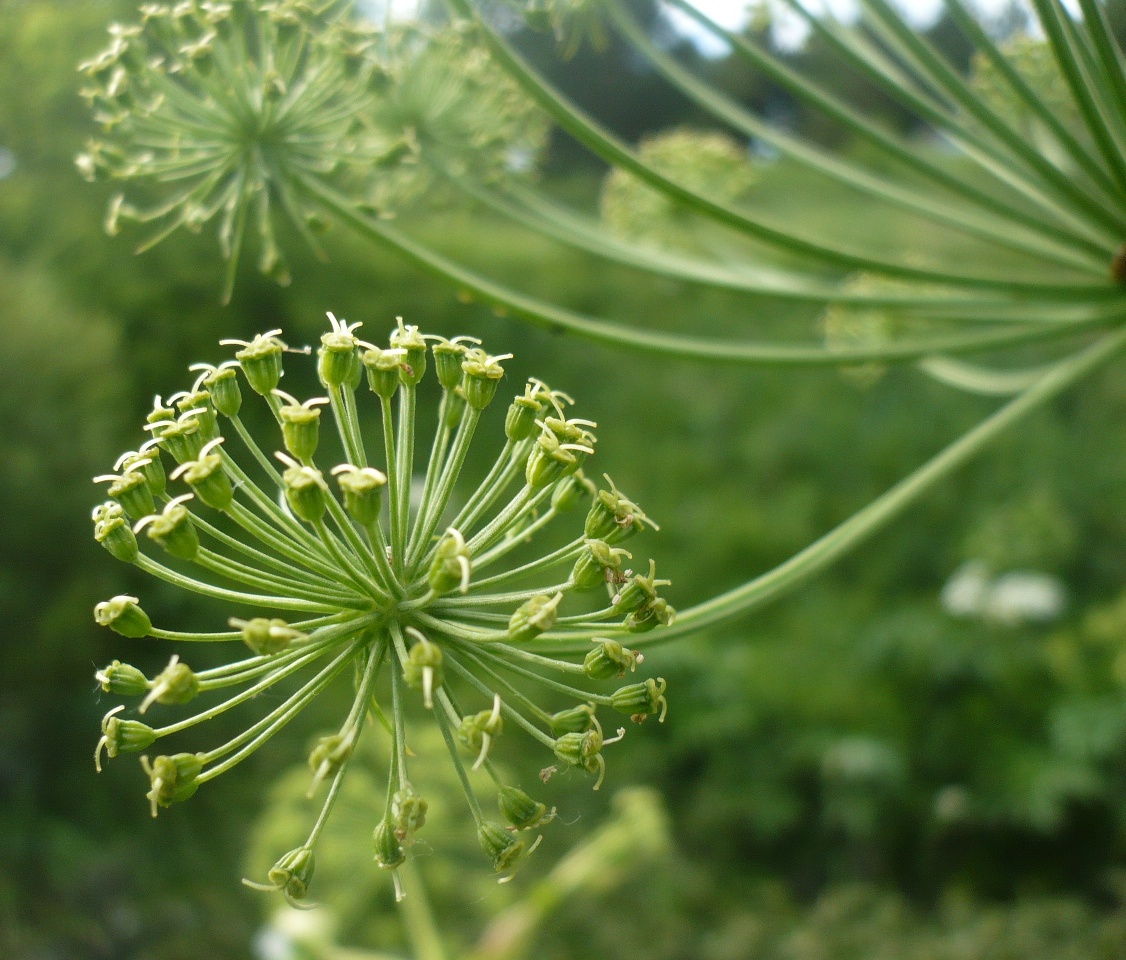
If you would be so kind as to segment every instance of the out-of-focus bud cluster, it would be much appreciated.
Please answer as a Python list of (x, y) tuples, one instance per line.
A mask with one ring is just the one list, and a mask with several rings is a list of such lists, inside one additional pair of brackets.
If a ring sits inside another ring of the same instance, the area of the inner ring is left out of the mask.
[(82, 93), (103, 133), (75, 160), (82, 176), (133, 184), (130, 195), (115, 194), (106, 213), (106, 230), (115, 235), (128, 220), (152, 225), (144, 250), (181, 226), (195, 232), (215, 220), (222, 255), (229, 263), (226, 291), (228, 298), (247, 233), (256, 234), (259, 269), (285, 284), (290, 271), (279, 245), (276, 218), (284, 215), (313, 248), (328, 222), (309, 196), (308, 184), (328, 184), (353, 200), (389, 212), (432, 193), (435, 164), (486, 177), (534, 167), (548, 128), (540, 113), (490, 61), (467, 28), (375, 25), (346, 0), (184, 0), (176, 3), (145, 3), (137, 23), (111, 25), (109, 47), (79, 67), (85, 78)]
[[(638, 149), (643, 161), (662, 174), (690, 189), (702, 192), (719, 202), (738, 203), (756, 183), (757, 175), (745, 149), (728, 136), (717, 132), (679, 128), (644, 138)], [(699, 218), (673, 199), (620, 168), (613, 168), (604, 181), (601, 198), (601, 217), (613, 231), (625, 237), (673, 248), (693, 248), (696, 244), (696, 232), (700, 225)]]

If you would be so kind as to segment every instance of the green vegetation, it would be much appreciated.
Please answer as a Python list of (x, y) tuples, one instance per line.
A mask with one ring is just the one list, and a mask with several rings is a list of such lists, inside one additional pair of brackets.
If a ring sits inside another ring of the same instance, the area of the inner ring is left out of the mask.
[[(850, 371), (735, 371), (719, 364), (630, 355), (505, 318), (335, 229), (326, 237), (332, 265), (291, 252), (292, 286), (284, 290), (246, 271), (226, 308), (217, 303), (222, 274), (209, 238), (184, 235), (140, 257), (99, 231), (108, 189), (82, 184), (71, 164), (89, 132), (73, 66), (98, 48), (105, 22), (132, 14), (127, 4), (36, 2), (0, 8), (0, 145), (14, 151), (17, 167), (0, 185), (0, 499), (0, 592), (8, 624), (0, 655), (6, 690), (0, 705), (0, 955), (18, 958), (247, 958), (253, 943), (299, 942), (294, 958), (399, 957), (410, 945), (367, 843), (385, 755), (361, 754), (320, 860), (314, 897), (331, 909), (272, 920), (275, 903), (240, 887), (297, 842), (308, 818), (306, 753), (345, 703), (315, 705), (262, 755), (151, 822), (138, 767), (120, 762), (95, 779), (92, 756), (105, 703), (91, 695), (94, 668), (120, 656), (154, 674), (167, 662), (168, 647), (100, 632), (88, 615), (93, 603), (119, 591), (140, 595), (153, 618), (204, 629), (227, 611), (136, 579), (126, 581), (87, 536), (93, 475), (107, 471), (156, 392), (185, 381), (187, 363), (221, 358), (215, 341), (282, 326), (290, 343), (317, 343), (325, 310), (380, 329), (398, 315), (449, 336), (468, 332), (513, 349), (509, 386), (532, 374), (579, 395), (600, 427), (606, 469), (663, 525), (656, 551), (675, 606), (685, 609), (770, 569), (852, 514), (993, 410), (996, 401), (952, 393), (910, 367)], [(1031, 418), (833, 570), (750, 618), (646, 652), (675, 693), (668, 720), (616, 756), (600, 795), (580, 773), (553, 780), (553, 802), (569, 812), (516, 881), (496, 886), (458, 803), (432, 799), (428, 855), (416, 858), (452, 956), (502, 957), (741, 960), (1121, 958), (1126, 841), (1126, 467), (1114, 440), (1126, 414), (1126, 384), (1116, 364)], [(497, 217), (452, 208), (412, 227), (446, 251), (539, 295), (596, 314), (726, 334), (800, 329), (816, 340), (824, 331), (819, 309), (655, 279), (528, 236)], [(871, 249), (894, 249), (918, 226), (869, 216), (857, 195), (821, 188), (785, 161), (758, 171), (757, 201), (818, 231), (831, 222), (863, 223)], [(1046, 574), (1067, 590), (1059, 615), (1034, 609), (1000, 581), (1017, 570)], [(542, 761), (511, 738), (504, 759), (515, 775), (532, 780)], [(592, 208), (599, 187), (579, 171), (557, 187)], [(958, 572), (978, 592), (959, 605), (943, 592)], [(423, 772), (438, 799), (450, 769)]]

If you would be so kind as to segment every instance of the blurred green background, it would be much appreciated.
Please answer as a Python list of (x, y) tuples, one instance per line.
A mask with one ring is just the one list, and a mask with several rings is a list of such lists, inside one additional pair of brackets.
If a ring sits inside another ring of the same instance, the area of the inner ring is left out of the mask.
[[(344, 804), (326, 840), (313, 893), (324, 909), (274, 917), (278, 902), (240, 886), (292, 845), (306, 822), (304, 754), (343, 706), (322, 702), (253, 760), (151, 821), (139, 766), (124, 757), (96, 776), (91, 757), (106, 702), (91, 677), (115, 656), (151, 670), (169, 656), (168, 644), (123, 639), (92, 624), (93, 603), (120, 592), (136, 593), (159, 623), (215, 625), (226, 613), (121, 568), (91, 540), (88, 514), (98, 495), (88, 480), (137, 443), (151, 396), (189, 386), (188, 363), (225, 357), (215, 341), (282, 326), (290, 343), (314, 342), (328, 309), (377, 336), (398, 314), (432, 332), (477, 334), (493, 352), (513, 352), (511, 384), (533, 374), (578, 397), (580, 414), (600, 422), (599, 463), (663, 525), (647, 546), (674, 582), (669, 599), (683, 608), (770, 568), (860, 507), (993, 408), (934, 385), (909, 368), (861, 378), (837, 372), (759, 372), (629, 356), (492, 315), (396, 260), (332, 235), (329, 265), (294, 255), (294, 285), (284, 290), (246, 271), (228, 308), (217, 303), (221, 270), (211, 237), (180, 236), (140, 257), (100, 232), (108, 188), (81, 183), (71, 160), (89, 132), (73, 66), (102, 45), (104, 24), (132, 14), (126, 3), (4, 2), (0, 9), (0, 604), (5, 623), (0, 651), (0, 956), (19, 959), (368, 958), (409, 953), (389, 887), (367, 850), (381, 788), (374, 764), (350, 777)], [(836, 569), (744, 623), (649, 652), (648, 665), (670, 682), (670, 720), (633, 732), (597, 795), (582, 777), (557, 778), (546, 791), (562, 813), (519, 878), (498, 888), (473, 842), (464, 811), (442, 791), (443, 764), (431, 772), (433, 818), (417, 858), (452, 958), (800, 959), (1126, 958), (1126, 460), (1116, 435), (1126, 419), (1126, 377), (1110, 368), (1011, 435)], [(742, 332), (784, 325), (802, 335), (819, 329), (816, 314), (612, 270), (469, 210), (448, 209), (412, 217), (411, 229), (541, 295), (593, 313)], [(629, 136), (694, 119), (611, 47), (600, 62), (615, 92), (601, 107)], [(848, 217), (848, 198), (827, 200), (783, 164), (762, 165), (757, 197), (808, 218)], [(559, 140), (549, 156), (548, 182), (579, 201), (594, 198), (600, 173)], [(562, 77), (578, 97), (593, 95), (592, 54), (581, 52)], [(720, 61), (707, 68), (751, 100), (768, 95), (757, 80)], [(525, 775), (543, 765), (533, 746), (507, 737), (503, 757)], [(796, 118), (807, 132), (831, 141), (812, 118)]]

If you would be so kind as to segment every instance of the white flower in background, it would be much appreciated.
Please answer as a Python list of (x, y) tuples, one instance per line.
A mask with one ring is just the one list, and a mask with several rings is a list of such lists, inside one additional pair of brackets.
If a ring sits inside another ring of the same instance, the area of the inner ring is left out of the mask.
[(1056, 620), (1062, 615), (1067, 603), (1066, 587), (1057, 577), (1035, 571), (1011, 571), (994, 577), (986, 566), (978, 561), (970, 561), (958, 568), (943, 587), (940, 600), (944, 610), (953, 617), (979, 618), (991, 623), (1008, 626), (1037, 623), (1042, 624)]

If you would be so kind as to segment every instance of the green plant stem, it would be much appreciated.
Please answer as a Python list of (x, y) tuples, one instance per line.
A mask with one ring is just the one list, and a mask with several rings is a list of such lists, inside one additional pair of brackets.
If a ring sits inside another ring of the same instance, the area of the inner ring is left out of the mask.
[[(802, 366), (836, 366), (867, 362), (901, 362), (941, 353), (967, 353), (1073, 335), (1090, 328), (1111, 323), (1122, 309), (1115, 303), (1106, 314), (1072, 324), (1063, 329), (1042, 324), (900, 342), (884, 346), (831, 348), (796, 344), (711, 339), (637, 329), (570, 311), (516, 292), (467, 269), (420, 244), (388, 223), (358, 211), (350, 200), (324, 184), (305, 178), (302, 183), (310, 197), (319, 203), (326, 213), (341, 219), (366, 238), (391, 246), (416, 264), (451, 281), (505, 311), (553, 329), (563, 328), (598, 343), (659, 355), (727, 363)], [(1103, 296), (1120, 298), (1121, 290), (1105, 283), (1072, 290), (1075, 297)]]
[[(696, 8), (687, 0), (666, 0), (674, 7), (732, 46), (734, 52), (799, 98), (813, 106), (906, 167), (965, 198), (982, 210), (989, 210), (1012, 221), (1041, 232), (1055, 230), (1059, 225), (1030, 216), (1028, 211), (1003, 199), (927, 159), (851, 108), (848, 104), (829, 93), (819, 85), (808, 80), (773, 55), (759, 49), (743, 36), (727, 30)], [(1083, 230), (1084, 235), (1090, 234), (1088, 228)]]
[[(219, 587), (191, 578), (172, 570), (143, 554), (139, 554), (134, 562), (139, 568), (159, 578), (193, 592), (210, 597), (256, 606), (313, 613), (338, 613), (341, 605), (333, 606), (328, 604), (305, 601), (297, 598), (246, 593)], [(354, 604), (341, 604), (348, 607)]]
[(401, 905), (403, 924), (417, 960), (446, 960), (447, 955), (442, 943), (440, 930), (434, 915), (420, 869), (413, 858), (409, 858), (399, 867), (406, 893)]
[(915, 189), (905, 188), (852, 163), (777, 130), (691, 74), (653, 43), (635, 19), (614, 1), (606, 6), (610, 17), (621, 32), (660, 72), (665, 78), (693, 101), (745, 135), (762, 139), (799, 164), (847, 186), (934, 222), (986, 241), (1043, 259), (1053, 264), (1066, 263), (1077, 269), (1103, 274), (1109, 251), (1105, 246), (1078, 238), (1072, 242), (1084, 250), (1085, 255), (1049, 236), (1036, 235), (996, 218), (964, 211), (944, 197), (940, 200)]
[[(812, 237), (799, 236), (790, 226), (776, 225), (702, 195), (654, 169), (621, 140), (587, 115), (532, 69), (506, 38), (490, 25), (470, 0), (447, 0), (450, 7), (479, 26), (483, 40), (498, 63), (561, 127), (605, 160), (633, 174), (650, 186), (694, 211), (790, 253), (808, 258), (821, 266), (867, 271), (889, 277), (979, 289), (1025, 291), (1057, 285), (1036, 279), (1020, 280), (915, 267), (823, 243)], [(1106, 211), (1099, 208), (1093, 216), (1107, 217)], [(1092, 284), (1080, 284), (1089, 290)]]
[[(1086, 349), (1062, 361), (1037, 382), (944, 449), (939, 454), (827, 534), (775, 568), (741, 586), (681, 612), (673, 625), (636, 639), (632, 646), (639, 647), (664, 643), (706, 629), (723, 625), (748, 614), (781, 594), (803, 584), (889, 524), (928, 491), (991, 444), (1004, 431), (1063, 392), (1126, 346), (1126, 328), (1109, 333)], [(554, 652), (580, 652), (585, 646), (552, 643), (552, 634), (546, 633), (535, 641)]]

